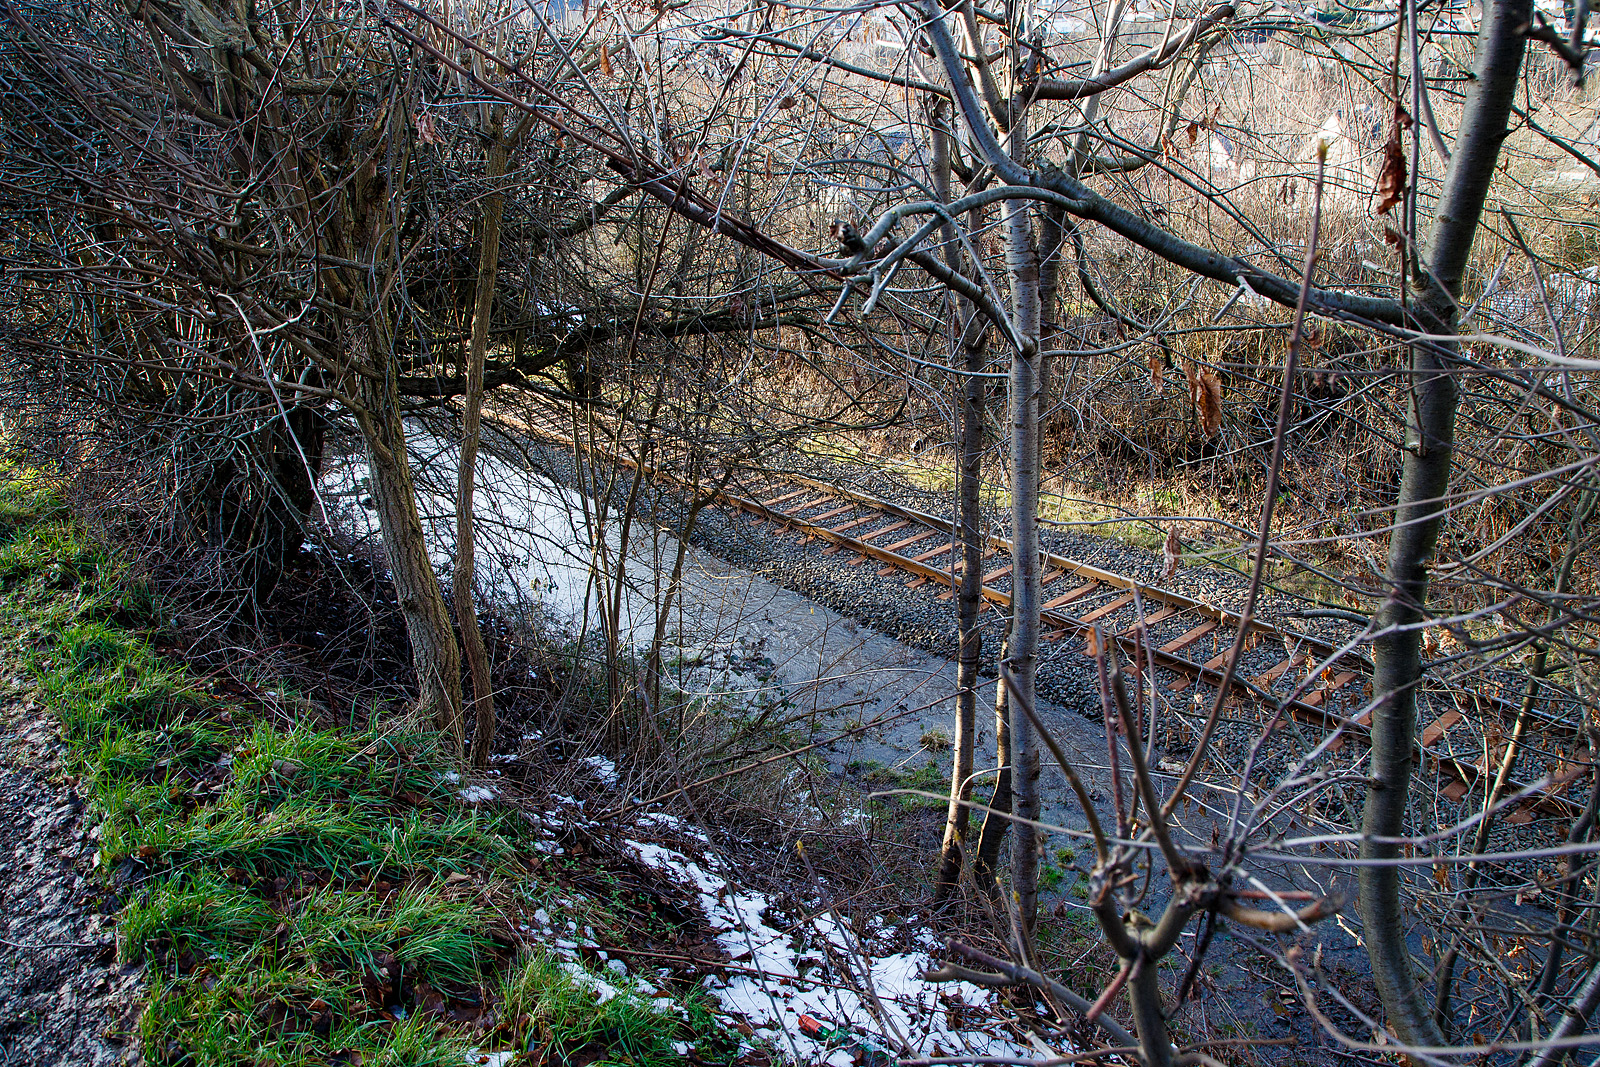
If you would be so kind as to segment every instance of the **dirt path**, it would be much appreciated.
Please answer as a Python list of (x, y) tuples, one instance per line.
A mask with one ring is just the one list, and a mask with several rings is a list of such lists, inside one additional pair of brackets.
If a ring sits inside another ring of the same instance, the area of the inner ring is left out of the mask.
[(10, 698), (0, 712), (0, 1067), (93, 1067), (140, 1062), (133, 1033), (138, 971), (115, 964), (115, 937), (109, 916), (116, 906), (91, 873), (96, 847), (82, 823), (83, 802), (58, 772), (56, 728), (32, 702)]

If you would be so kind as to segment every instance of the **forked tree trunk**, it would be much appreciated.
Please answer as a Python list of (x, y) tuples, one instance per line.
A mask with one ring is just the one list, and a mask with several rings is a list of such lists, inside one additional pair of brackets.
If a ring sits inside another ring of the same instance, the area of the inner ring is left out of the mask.
[(406, 624), (418, 690), (416, 710), (433, 720), (455, 755), (460, 755), (464, 735), (459, 651), (441, 588), (427, 551), (408, 457), (392, 347), (375, 322), (355, 327), (356, 362), (376, 372), (359, 374), (359, 398), (366, 411), (361, 421), (369, 456), (370, 487), (399, 606)]
[(493, 188), (484, 201), (474, 307), (466, 369), (466, 390), (459, 461), (456, 514), (457, 548), (452, 578), (452, 595), (472, 685), (472, 697), (467, 709), (475, 723), (470, 762), (477, 767), (487, 767), (495, 726), (495, 716), (489, 663), (474, 604), (475, 532), (473, 508), (476, 458), (479, 446), (485, 360), (499, 255), (503, 200), (496, 186), (507, 170), (509, 151), (502, 137), (497, 106), (496, 122), (490, 134), (492, 143), (487, 154), (486, 177)]
[[(1374, 653), (1371, 771), (1363, 819), (1362, 859), (1384, 861), (1399, 858), (1399, 846), (1378, 840), (1404, 834), (1416, 728), (1416, 693), (1422, 676), (1420, 623), (1425, 619), (1429, 564), (1438, 540), (1449, 483), (1458, 393), (1454, 341), (1413, 344), (1410, 370), (1411, 406), (1401, 480)], [(1463, 275), (1507, 126), (1526, 43), (1521, 33), (1532, 19), (1531, 0), (1496, 0), (1480, 28), (1476, 69), (1420, 268), (1415, 273), (1417, 325), (1428, 334), (1455, 335)], [(1431, 1011), (1418, 993), (1401, 900), (1401, 867), (1378, 864), (1359, 869), (1359, 910), (1375, 983), (1396, 1036), (1406, 1044), (1435, 1045), (1444, 1043)]]

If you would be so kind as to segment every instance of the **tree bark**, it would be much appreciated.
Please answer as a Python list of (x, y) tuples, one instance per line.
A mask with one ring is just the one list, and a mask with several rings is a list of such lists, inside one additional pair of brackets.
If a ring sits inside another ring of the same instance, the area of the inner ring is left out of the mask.
[[(997, 868), (1000, 847), (1009, 824), (1013, 801), (1012, 786), (1013, 757), (1008, 694), (1003, 680), (997, 680), (995, 688), (995, 706), (997, 773), (995, 788), (982, 823), (972, 867), (974, 879), (981, 890), (993, 897), (998, 893)], [(1003, 661), (1006, 652), (1003, 644), (1001, 655)]]
[[(1418, 342), (1412, 346), (1410, 377), (1412, 397), (1402, 474), (1374, 653), (1371, 774), (1363, 816), (1361, 858), (1380, 861), (1398, 859), (1399, 846), (1378, 840), (1404, 834), (1416, 728), (1416, 694), (1422, 677), (1420, 623), (1424, 622), (1430, 561), (1439, 537), (1451, 469), (1458, 388), (1454, 377), (1456, 342)], [(1504, 137), (1526, 45), (1521, 30), (1531, 21), (1531, 0), (1496, 0), (1480, 28), (1475, 81), (1469, 93), (1422, 262), (1415, 271), (1415, 320), (1420, 330), (1437, 335), (1454, 335), (1463, 274)], [(1376, 986), (1396, 1036), (1407, 1044), (1442, 1045), (1442, 1036), (1416, 985), (1401, 898), (1402, 868), (1383, 864), (1361, 867), (1358, 905)]]
[(464, 735), (459, 651), (441, 588), (426, 548), (405, 441), (404, 422), (398, 396), (394, 354), (379, 322), (380, 314), (373, 321), (355, 328), (356, 361), (378, 372), (359, 374), (359, 399), (365, 410), (361, 420), (369, 458), (370, 487), (399, 606), (406, 624), (418, 690), (416, 710), (434, 721), (459, 756)]
[(980, 510), (980, 498), (984, 429), (984, 388), (981, 374), (984, 362), (986, 328), (978, 321), (970, 319), (962, 343), (964, 377), (960, 384), (960, 409), (957, 510), (957, 530), (961, 552), (961, 572), (957, 595), (958, 647), (956, 705), (950, 800), (939, 874), (936, 883), (936, 897), (942, 899), (959, 879), (970, 820), (968, 804), (971, 800), (978, 677), (982, 653), (982, 635), (977, 621), (981, 609), (983, 534)]
[[(961, 572), (957, 595), (958, 648), (956, 702), (949, 805), (939, 867), (935, 882), (935, 902), (945, 900), (959, 882), (970, 824), (978, 678), (982, 652), (982, 636), (977, 622), (981, 606), (983, 537), (980, 502), (986, 392), (981, 375), (985, 367), (987, 327), (966, 301), (954, 301), (961, 314), (957, 347), (961, 354), (961, 372), (956, 383), (959, 403), (957, 505), (957, 529), (961, 558)], [(950, 199), (949, 137), (935, 114), (935, 178), (937, 195), (947, 203)], [(942, 226), (946, 263), (958, 270), (962, 259), (953, 221)]]
[(500, 110), (497, 106), (484, 173), (492, 188), (484, 202), (472, 324), (465, 371), (467, 382), (459, 459), (456, 515), (457, 549), (452, 578), (452, 594), (472, 686), (472, 697), (467, 709), (475, 725), (470, 760), (475, 767), (484, 768), (488, 763), (496, 723), (489, 663), (474, 604), (475, 536), (473, 503), (484, 384), (485, 359), (498, 265), (503, 199), (496, 186), (507, 170), (509, 152), (501, 132)]
[[(1039, 483), (1039, 391), (1040, 272), (1037, 246), (1028, 201), (1005, 201), (1002, 206), (1006, 267), (1010, 279), (1015, 330), (1022, 340), (1022, 348), (1013, 353), (1010, 374), (1012, 533), (1012, 622), (1009, 646), (1002, 670), (1008, 673), (1023, 701), (1034, 702), (1040, 619), (1040, 581), (1037, 519)], [(1012, 738), (1015, 761), (1012, 786), (1018, 820), (1037, 820), (1040, 810), (1038, 741), (1026, 715), (1012, 716)], [(1029, 821), (1015, 823), (1012, 847), (1012, 888), (1016, 896), (1023, 937), (1030, 938), (1037, 912), (1038, 853), (1037, 832)], [(1026, 122), (1021, 114), (1014, 116), (1010, 133), (1013, 145), (1026, 144)]]

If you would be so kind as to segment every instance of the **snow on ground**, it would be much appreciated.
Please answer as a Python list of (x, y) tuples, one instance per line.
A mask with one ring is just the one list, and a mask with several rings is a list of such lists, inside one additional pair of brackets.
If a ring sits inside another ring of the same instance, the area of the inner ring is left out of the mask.
[(603, 785), (614, 789), (620, 782), (616, 765), (613, 761), (602, 756), (595, 755), (582, 758), (579, 762), (585, 765)]
[[(972, 1018), (991, 1017), (989, 992), (966, 983), (928, 984), (921, 974), (938, 966), (925, 949), (935, 946), (931, 936), (924, 935), (924, 951), (876, 954), (853, 933), (825, 915), (790, 933), (772, 928), (763, 918), (770, 905), (764, 894), (740, 889), (718, 873), (720, 864), (705, 856), (694, 858), (662, 845), (629, 840), (626, 844), (644, 864), (661, 870), (695, 892), (710, 927), (733, 965), (726, 982), (708, 977), (706, 986), (729, 1014), (743, 1020), (769, 1042), (801, 1063), (851, 1064), (854, 1054), (806, 1034), (800, 1020), (807, 1015), (830, 1028), (844, 1028), (889, 1052), (895, 1044), (921, 1055), (1002, 1056), (1032, 1061), (1037, 1052), (971, 1023)], [(841, 974), (840, 961), (847, 964), (850, 974)], [(655, 816), (657, 825), (671, 817)]]
[[(489, 601), (504, 607), (538, 607), (557, 625), (571, 625), (596, 605), (592, 576), (596, 548), (585, 516), (592, 513), (581, 496), (489, 455), (480, 454), (474, 507), (478, 543), (477, 581)], [(370, 505), (369, 466), (365, 459), (353, 455), (331, 465), (320, 486), (325, 497), (350, 501), (353, 506), (343, 509), (346, 521), (357, 536), (378, 537), (378, 517)], [(441, 573), (449, 573), (454, 553), (454, 500), (418, 485), (417, 502), (427, 535), (430, 559)], [(458, 447), (413, 426), (408, 429), (408, 447), (418, 457), (452, 470), (458, 463)], [(630, 624), (643, 605), (625, 597), (624, 612)]]

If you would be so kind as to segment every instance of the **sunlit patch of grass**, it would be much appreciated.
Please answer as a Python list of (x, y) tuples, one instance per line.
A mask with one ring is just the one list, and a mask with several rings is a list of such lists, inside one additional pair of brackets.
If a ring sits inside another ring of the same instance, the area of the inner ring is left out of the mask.
[(684, 1062), (692, 1048), (701, 1063), (726, 1057), (737, 1049), (738, 1040), (718, 1031), (701, 1001), (692, 999), (684, 1006), (642, 998), (623, 982), (623, 989), (613, 986), (616, 975), (598, 976), (542, 951), (534, 951), (504, 977), (498, 991), (512, 1036), (511, 1047), (534, 1058), (531, 1062), (586, 1062), (599, 1053), (599, 1062), (610, 1064)]
[(885, 456), (861, 447), (846, 437), (835, 435), (819, 435), (807, 439), (796, 446), (798, 451), (821, 459), (864, 466), (893, 473), (909, 484), (924, 491), (941, 492), (953, 491), (955, 484), (954, 466), (950, 462), (932, 463), (905, 456)]
[(1152, 551), (1160, 551), (1165, 541), (1166, 531), (1152, 509), (1152, 517), (1130, 518), (1126, 510), (1062, 495), (1041, 493), (1040, 518), (1060, 525), (1069, 532), (1079, 532), (1112, 539), (1124, 544)]
[(165, 880), (128, 907), (120, 927), (121, 951), (125, 958), (166, 963), (183, 960), (225, 960), (264, 950), (281, 960), (314, 962), (313, 971), (341, 970), (370, 975), (391, 967), (437, 986), (464, 988), (475, 986), (495, 947), (482, 928), (480, 906), (455, 894), (447, 881), (415, 882), (404, 887), (373, 891), (359, 885), (328, 885), (311, 889), (276, 906), (229, 880), (207, 873)]
[(347, 972), (324, 973), (308, 969), (298, 960), (278, 964), (263, 953), (250, 953), (235, 959), (208, 963), (181, 977), (152, 973), (147, 1006), (140, 1024), (141, 1043), (147, 1058), (159, 1063), (188, 1065), (231, 1064), (275, 1065), (354, 1064), (394, 1067), (458, 1067), (469, 1062), (470, 1036), (443, 1028), (437, 1014), (373, 1012), (366, 985)]

